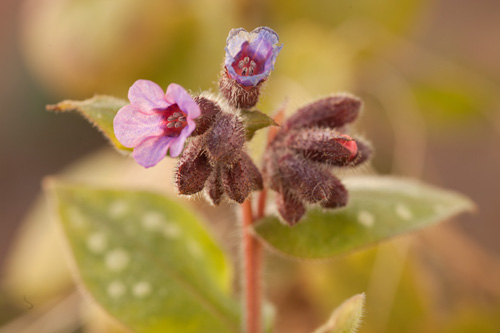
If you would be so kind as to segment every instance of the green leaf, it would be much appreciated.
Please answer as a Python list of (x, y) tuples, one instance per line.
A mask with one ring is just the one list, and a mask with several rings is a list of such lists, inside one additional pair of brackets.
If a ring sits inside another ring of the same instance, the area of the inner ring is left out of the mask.
[(97, 95), (92, 98), (82, 101), (66, 100), (54, 105), (47, 105), (46, 109), (50, 111), (62, 112), (73, 111), (77, 111), (83, 115), (91, 124), (98, 128), (113, 145), (116, 148), (120, 151), (127, 152), (133, 151), (131, 150), (133, 149), (125, 147), (116, 139), (113, 128), (113, 119), (120, 108), (130, 103), (125, 100), (119, 99), (111, 96)]
[(108, 190), (52, 182), (49, 187), (65, 235), (81, 281), (90, 294), (106, 311), (135, 332), (237, 332), (240, 326), (239, 306), (230, 296), (231, 272), (228, 260), (195, 215), (187, 208), (161, 195), (148, 192)]
[(365, 294), (363, 293), (354, 296), (343, 302), (332, 314), (327, 323), (326, 323), (313, 333), (354, 333), (359, 328), (363, 314), (365, 299)]
[(259, 238), (271, 247), (285, 254), (301, 258), (326, 258), (349, 252), (394, 236), (440, 222), (464, 211), (470, 211), (474, 209), (474, 204), (466, 197), (457, 193), (440, 189), (412, 180), (399, 178), (368, 176), (345, 178), (344, 183), (350, 192), (350, 199), (347, 207), (335, 210), (324, 210), (317, 208), (311, 209), (301, 221), (293, 227), (282, 224), (277, 217), (273, 216), (266, 217), (257, 222), (254, 229)]
[(263, 113), (259, 111), (254, 111), (242, 110), (241, 113), (245, 126), (246, 130), (246, 140), (249, 141), (252, 139), (256, 131), (263, 128), (273, 125), (278, 127), (278, 124), (270, 117)]

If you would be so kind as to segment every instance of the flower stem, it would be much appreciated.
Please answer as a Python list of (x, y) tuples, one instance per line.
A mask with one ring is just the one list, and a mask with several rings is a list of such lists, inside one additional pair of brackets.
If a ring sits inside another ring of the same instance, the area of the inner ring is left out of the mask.
[(250, 198), (241, 205), (243, 221), (243, 250), (244, 272), (244, 288), (245, 302), (244, 306), (245, 318), (245, 333), (257, 333), (261, 332), (261, 282), (260, 278), (261, 264), (261, 254), (262, 250), (259, 242), (249, 230), (254, 221)]
[[(255, 219), (253, 215), (251, 200), (250, 198), (245, 201), (241, 204), (242, 218), (243, 219), (242, 236), (244, 272), (243, 276), (244, 282), (244, 290), (245, 302), (244, 306), (245, 322), (245, 333), (260, 333), (262, 328), (261, 309), (261, 279), (260, 279), (262, 260), (262, 245), (249, 230), (255, 221), (264, 217), (267, 197), (267, 190), (265, 187), (259, 194), (257, 204), (257, 215)], [(275, 116), (275, 121), (280, 124), (283, 120), (287, 101), (285, 101)], [(269, 132), (268, 137), (268, 145), (278, 132), (277, 128), (272, 127)]]

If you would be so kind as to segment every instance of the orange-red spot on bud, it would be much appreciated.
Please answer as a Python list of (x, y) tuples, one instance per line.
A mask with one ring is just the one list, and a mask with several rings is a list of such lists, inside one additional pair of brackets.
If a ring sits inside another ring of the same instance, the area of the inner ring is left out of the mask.
[(337, 142), (341, 144), (351, 152), (351, 154), (349, 158), (349, 161), (353, 160), (357, 154), (358, 150), (358, 148), (355, 140), (354, 140), (349, 136), (345, 134), (342, 134), (340, 138), (336, 140)]

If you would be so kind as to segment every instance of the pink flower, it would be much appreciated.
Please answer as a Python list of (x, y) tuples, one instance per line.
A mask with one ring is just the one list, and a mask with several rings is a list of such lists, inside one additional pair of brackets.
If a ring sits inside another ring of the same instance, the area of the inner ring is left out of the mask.
[(121, 144), (129, 148), (134, 148), (133, 156), (137, 163), (147, 168), (154, 166), (165, 157), (170, 148), (170, 157), (177, 157), (183, 149), (186, 138), (193, 132), (196, 126), (194, 119), (200, 116), (200, 109), (198, 105), (184, 88), (177, 84), (170, 84), (165, 93), (156, 83), (146, 80), (138, 80), (129, 88), (128, 97), (131, 103), (121, 108), (115, 117), (113, 122), (115, 135)]

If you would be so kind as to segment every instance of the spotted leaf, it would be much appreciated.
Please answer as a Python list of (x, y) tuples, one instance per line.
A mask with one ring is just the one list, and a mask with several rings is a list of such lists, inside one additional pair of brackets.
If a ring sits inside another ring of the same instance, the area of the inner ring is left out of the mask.
[(66, 100), (54, 105), (47, 105), (46, 109), (50, 111), (62, 112), (73, 111), (77, 111), (86, 118), (89, 122), (100, 130), (116, 149), (123, 152), (132, 152), (131, 148), (124, 147), (117, 139), (114, 133), (113, 126), (113, 120), (119, 109), (130, 102), (110, 96), (98, 95), (92, 98), (82, 101)]
[(236, 332), (239, 328), (239, 307), (230, 296), (231, 274), (229, 263), (223, 252), (215, 243), (198, 218), (186, 208), (176, 202), (161, 195), (148, 192), (107, 190), (51, 182), (47, 187), (52, 199), (77, 270), (78, 279), (93, 298), (111, 315), (135, 332)]
[(437, 223), (465, 211), (470, 211), (474, 209), (474, 204), (466, 197), (457, 193), (430, 186), (414, 181), (400, 178), (365, 176), (346, 178), (343, 182), (349, 190), (349, 203), (344, 209), (328, 210), (318, 208), (309, 210), (301, 221), (292, 227), (282, 224), (276, 216), (270, 216), (262, 219), (256, 223), (254, 229), (259, 238), (271, 248), (288, 255), (301, 258), (328, 258), (358, 249), (391, 237)]

